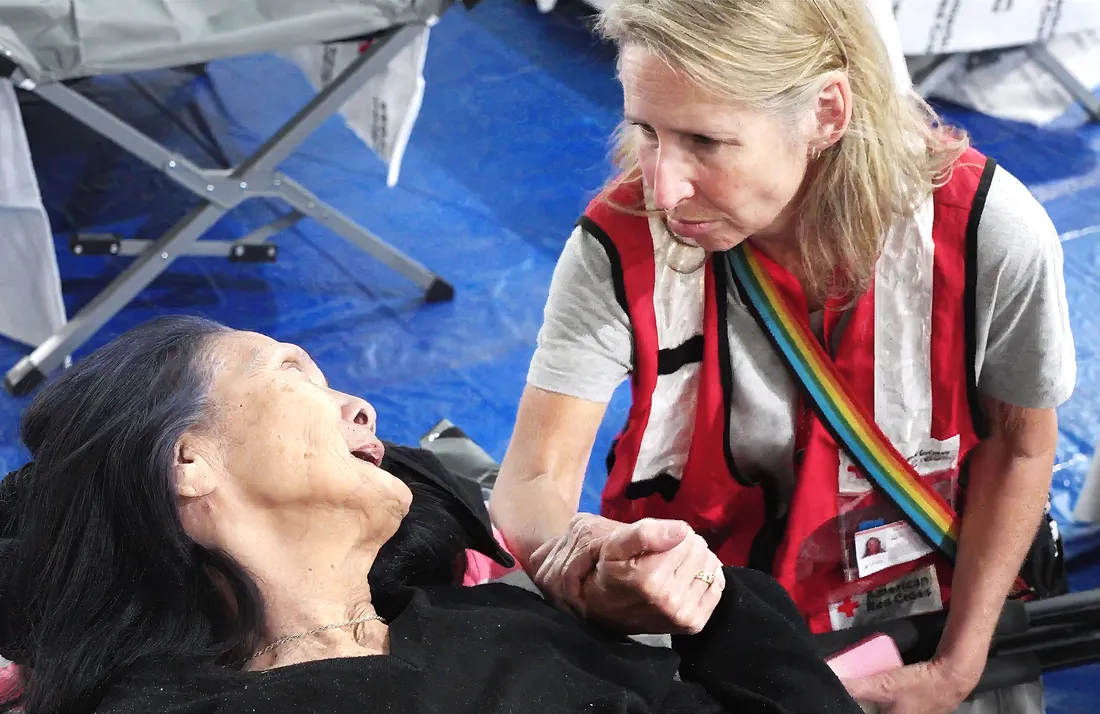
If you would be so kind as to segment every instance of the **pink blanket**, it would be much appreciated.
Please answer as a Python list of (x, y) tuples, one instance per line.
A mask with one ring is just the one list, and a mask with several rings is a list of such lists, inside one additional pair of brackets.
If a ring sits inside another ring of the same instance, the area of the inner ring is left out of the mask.
[[(505, 568), (483, 554), (468, 549), (467, 554), (468, 565), (463, 582), (463, 586), (471, 586), (481, 584), (501, 577), (520, 568), (518, 564), (511, 568)], [(494, 537), (504, 550), (508, 550), (501, 535), (497, 529), (493, 527)]]

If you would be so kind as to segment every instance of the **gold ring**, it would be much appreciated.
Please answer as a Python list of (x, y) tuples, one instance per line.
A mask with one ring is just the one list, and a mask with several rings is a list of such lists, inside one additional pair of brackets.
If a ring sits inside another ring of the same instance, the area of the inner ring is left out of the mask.
[(704, 581), (708, 586), (714, 583), (715, 576), (713, 573), (709, 573), (705, 571), (700, 570), (693, 576), (697, 579)]

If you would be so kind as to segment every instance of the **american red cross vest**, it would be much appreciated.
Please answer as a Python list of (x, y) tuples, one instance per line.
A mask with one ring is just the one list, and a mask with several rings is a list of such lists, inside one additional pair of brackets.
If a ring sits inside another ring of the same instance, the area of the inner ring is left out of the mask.
[[(601, 197), (591, 203), (579, 223), (603, 245), (611, 264), (615, 295), (629, 317), (633, 338), (632, 401), (627, 420), (608, 456), (608, 477), (602, 499), (602, 513), (627, 523), (646, 517), (682, 519), (703, 535), (725, 564), (754, 567), (772, 573), (790, 593), (816, 633), (838, 628), (856, 605), (855, 587), (845, 579), (838, 533), (840, 476), (852, 466), (816, 415), (807, 411), (795, 465), (796, 482), (785, 515), (780, 519), (767, 478), (752, 480), (739, 472), (730, 445), (740, 437), (731, 427), (730, 386), (739, 376), (732, 370), (726, 311), (746, 308), (722, 254), (713, 254), (685, 285), (682, 275), (671, 291), (666, 266), (658, 256), (668, 238), (659, 222), (618, 210)], [(958, 162), (949, 182), (936, 190), (911, 220), (889, 231), (871, 288), (845, 310), (825, 310), (823, 340), (854, 398), (919, 470), (922, 454), (948, 455), (948, 468), (960, 468), (984, 431), (977, 407), (974, 334), (976, 230), (995, 163), (971, 149)], [(916, 572), (931, 572), (941, 608), (949, 600), (951, 571), (946, 561), (934, 553), (859, 581), (865, 595), (868, 584), (896, 599), (907, 596), (897, 585)], [(772, 279), (808, 322), (809, 316), (801, 286), (786, 270), (760, 255)], [(610, 196), (618, 205), (638, 205), (639, 187), (625, 186)]]

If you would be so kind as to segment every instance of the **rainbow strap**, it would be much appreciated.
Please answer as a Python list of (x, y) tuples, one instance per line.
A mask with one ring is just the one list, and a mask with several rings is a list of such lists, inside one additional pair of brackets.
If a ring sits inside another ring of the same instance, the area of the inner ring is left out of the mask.
[(957, 547), (957, 517), (951, 506), (919, 476), (912, 466), (850, 397), (848, 389), (833, 363), (804, 320), (798, 319), (790, 303), (779, 291), (751, 247), (743, 243), (726, 254), (734, 276), (775, 345), (817, 407), (817, 412), (838, 442), (867, 475), (900, 509), (912, 526), (954, 563)]

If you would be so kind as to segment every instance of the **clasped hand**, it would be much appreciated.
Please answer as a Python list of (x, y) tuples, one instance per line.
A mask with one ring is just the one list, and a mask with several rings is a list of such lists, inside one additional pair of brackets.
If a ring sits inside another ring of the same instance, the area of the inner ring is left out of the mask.
[[(632, 524), (625, 524), (591, 514), (578, 514), (571, 521), (566, 533), (543, 544), (531, 557), (533, 579), (547, 597), (560, 606), (625, 634), (695, 634), (702, 630), (720, 599), (725, 583), (719, 559), (710, 550), (703, 538), (681, 521), (645, 519)], [(697, 574), (714, 576), (710, 583)]]

